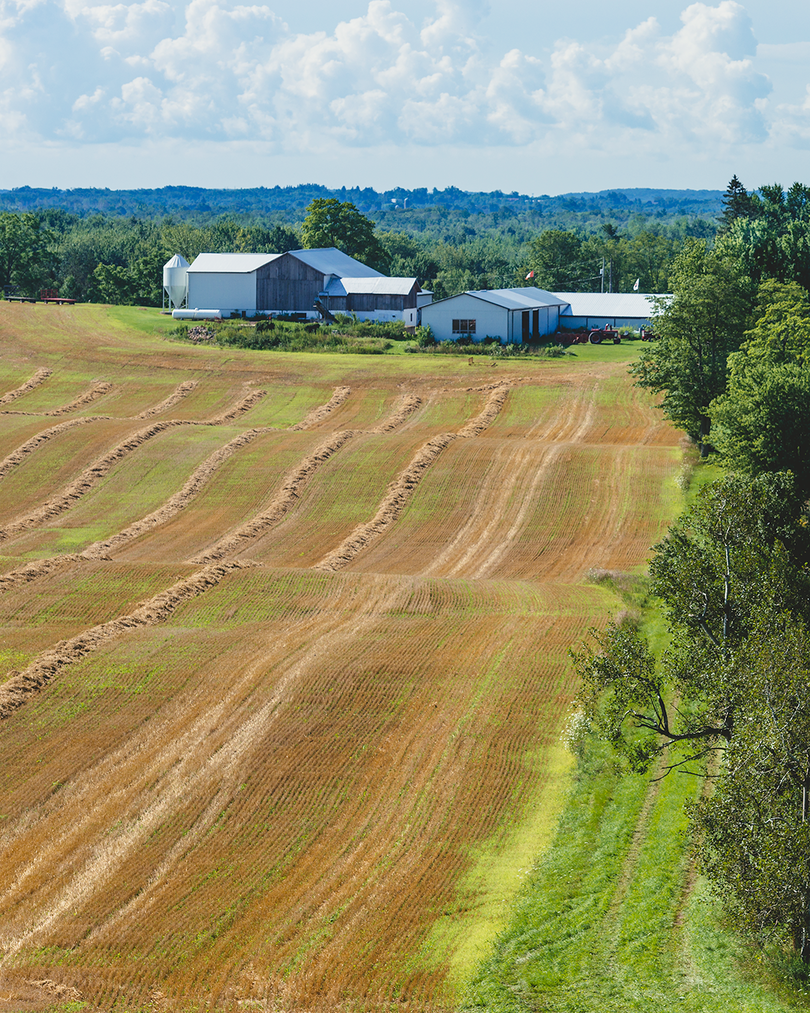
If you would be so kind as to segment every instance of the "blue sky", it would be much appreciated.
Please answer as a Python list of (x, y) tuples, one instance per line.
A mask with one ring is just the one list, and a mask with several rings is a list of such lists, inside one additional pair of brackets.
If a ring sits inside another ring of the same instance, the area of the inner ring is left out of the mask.
[(131, 188), (175, 184), (234, 187), (316, 182), (327, 185), (428, 186), (548, 193), (626, 186), (722, 188), (735, 171), (747, 186), (810, 179), (810, 5), (804, 0), (697, 3), (576, 0), (489, 5), (481, 0), (357, 0), (262, 4), (229, 0), (0, 0), (0, 188), (20, 186)]

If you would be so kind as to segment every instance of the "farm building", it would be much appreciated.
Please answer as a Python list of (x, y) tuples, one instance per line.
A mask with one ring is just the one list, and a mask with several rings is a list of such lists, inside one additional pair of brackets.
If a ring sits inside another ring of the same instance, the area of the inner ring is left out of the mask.
[(466, 335), (479, 342), (488, 336), (499, 339), (503, 344), (535, 340), (563, 329), (580, 329), (627, 326), (635, 328), (649, 324), (653, 308), (653, 296), (634, 293), (551, 293), (535, 287), (525, 288), (470, 291), (432, 303), (419, 312), (421, 325), (430, 326), (437, 340), (455, 340)]
[(615, 328), (649, 326), (654, 307), (653, 300), (657, 297), (639, 293), (555, 293), (569, 305), (560, 312), (560, 325), (561, 329), (586, 330), (608, 326)]
[(283, 254), (201, 253), (186, 271), (186, 289), (177, 299), (172, 294), (172, 305), (179, 307), (183, 297), (188, 308), (215, 309), (222, 314), (290, 313), (313, 317), (319, 316), (318, 304), (331, 312), (355, 313), (360, 319), (403, 320), (410, 325), (415, 324), (420, 289), (415, 278), (389, 278), (335, 248), (322, 249), (293, 251)]
[(539, 338), (558, 331), (561, 311), (568, 305), (560, 297), (535, 287), (528, 288), (469, 291), (427, 305), (420, 310), (421, 325), (430, 327), (437, 340), (454, 340), (468, 336), (479, 342), (487, 337), (499, 338), (502, 343), (518, 343)]
[(415, 326), (420, 289), (415, 278), (388, 277), (380, 276), (371, 278), (361, 277), (342, 277), (333, 276), (320, 295), (320, 301), (331, 314), (340, 313), (355, 314), (359, 319), (382, 320), (404, 320), (407, 326)]

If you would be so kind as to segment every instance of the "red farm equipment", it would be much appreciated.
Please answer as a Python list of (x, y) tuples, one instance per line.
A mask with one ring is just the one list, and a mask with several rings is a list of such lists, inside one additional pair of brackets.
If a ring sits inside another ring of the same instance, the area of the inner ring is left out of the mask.
[(614, 344), (618, 344), (622, 341), (618, 330), (611, 328), (606, 325), (604, 329), (592, 329), (589, 333), (588, 340), (593, 344), (600, 344), (611, 339)]

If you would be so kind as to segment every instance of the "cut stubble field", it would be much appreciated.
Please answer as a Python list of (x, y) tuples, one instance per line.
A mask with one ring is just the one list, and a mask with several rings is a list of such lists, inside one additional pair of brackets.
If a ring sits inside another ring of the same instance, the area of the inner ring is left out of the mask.
[(442, 1011), (453, 1007), (459, 978), (484, 956), (497, 922), (485, 866), (511, 867), (530, 830), (538, 854), (560, 808), (567, 763), (558, 742), (575, 688), (565, 652), (615, 604), (607, 591), (586, 582), (589, 568), (640, 569), (677, 507), (678, 438), (627, 379), (628, 348), (583, 349), (563, 360), (500, 362), (497, 367), (437, 356), (310, 356), (190, 347), (165, 340), (157, 313), (4, 304), (0, 309), (0, 589), (0, 990), (18, 1009), (41, 1010), (62, 998), (102, 1010)]

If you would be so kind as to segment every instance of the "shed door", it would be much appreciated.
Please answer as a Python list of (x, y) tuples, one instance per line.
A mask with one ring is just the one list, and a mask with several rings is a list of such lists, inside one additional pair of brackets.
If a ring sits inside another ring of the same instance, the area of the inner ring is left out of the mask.
[(530, 337), (530, 310), (522, 311), (522, 341), (528, 341)]

